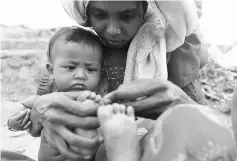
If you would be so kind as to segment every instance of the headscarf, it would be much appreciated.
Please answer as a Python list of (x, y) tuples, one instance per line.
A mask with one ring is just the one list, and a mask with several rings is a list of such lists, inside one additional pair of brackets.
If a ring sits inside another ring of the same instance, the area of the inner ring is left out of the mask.
[[(166, 53), (174, 50), (183, 44), (186, 36), (190, 35), (198, 26), (198, 20), (196, 8), (194, 1), (190, 0), (182, 0), (178, 1), (148, 1), (148, 8), (147, 12), (145, 16), (145, 22), (140, 28), (137, 32), (130, 44), (127, 55), (127, 59), (124, 79), (124, 83), (130, 82), (136, 79), (153, 78), (161, 77), (162, 78), (167, 79), (167, 62)], [(62, 3), (63, 6), (68, 15), (73, 19), (80, 25), (85, 24), (87, 20), (86, 10), (90, 0), (82, 0), (78, 1), (74, 0), (63, 0)]]

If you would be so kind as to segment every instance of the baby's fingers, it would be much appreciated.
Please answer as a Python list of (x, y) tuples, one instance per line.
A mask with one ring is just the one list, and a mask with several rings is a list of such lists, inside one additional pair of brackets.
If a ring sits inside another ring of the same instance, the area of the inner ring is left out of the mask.
[(26, 111), (22, 111), (16, 115), (12, 117), (14, 120), (18, 121), (22, 120), (25, 116), (27, 112)]
[(29, 129), (30, 125), (31, 125), (31, 121), (29, 121), (23, 128), (23, 130), (25, 130)]
[(29, 120), (30, 116), (28, 113), (29, 113), (27, 110), (27, 112), (24, 119), (21, 124), (22, 124), (24, 127), (25, 123), (26, 125)]

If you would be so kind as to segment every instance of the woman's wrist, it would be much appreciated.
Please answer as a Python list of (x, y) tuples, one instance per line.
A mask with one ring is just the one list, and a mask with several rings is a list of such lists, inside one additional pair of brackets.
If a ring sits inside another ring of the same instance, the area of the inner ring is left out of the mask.
[(36, 95), (34, 96), (32, 96), (28, 98), (28, 99), (21, 102), (22, 105), (27, 109), (32, 109), (35, 102), (40, 96)]

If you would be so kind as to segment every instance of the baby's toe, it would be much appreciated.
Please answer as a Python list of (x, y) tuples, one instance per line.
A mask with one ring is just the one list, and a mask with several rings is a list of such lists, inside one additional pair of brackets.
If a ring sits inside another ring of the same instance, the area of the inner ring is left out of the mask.
[(116, 103), (115, 103), (113, 104), (112, 105), (112, 106), (114, 114), (115, 114), (119, 113), (119, 109), (120, 105)]
[(99, 101), (100, 103), (102, 99), (101, 95), (96, 95), (95, 102), (99, 103)]
[(119, 107), (120, 113), (125, 114), (126, 107), (124, 106), (126, 105), (121, 104)]
[(90, 95), (90, 99), (95, 99), (96, 97), (96, 93), (95, 92), (91, 92)]
[(97, 114), (100, 124), (104, 124), (107, 120), (111, 118), (113, 113), (113, 110), (111, 105), (107, 105), (105, 106), (100, 106), (98, 109)]
[(134, 110), (132, 106), (128, 106), (127, 109), (127, 116), (134, 117)]

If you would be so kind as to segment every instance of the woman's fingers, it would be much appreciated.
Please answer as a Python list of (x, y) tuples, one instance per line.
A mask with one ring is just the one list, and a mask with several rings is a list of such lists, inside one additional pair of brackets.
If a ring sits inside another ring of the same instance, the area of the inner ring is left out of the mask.
[(112, 100), (112, 102), (127, 100), (133, 101), (150, 95), (157, 91), (162, 92), (166, 90), (167, 90), (168, 86), (164, 82), (162, 85), (162, 80), (158, 80), (139, 80), (132, 82), (128, 84), (121, 85), (117, 90), (110, 93), (105, 96), (104, 99), (108, 99)]
[(98, 107), (95, 102), (88, 104), (85, 105), (81, 102), (77, 101), (77, 98), (83, 93), (79, 92), (55, 92), (53, 93), (41, 96), (35, 101), (34, 106), (39, 114), (43, 114), (51, 107), (56, 107), (62, 109), (63, 111), (67, 111), (78, 115), (81, 116), (91, 115), (95, 115)]
[(67, 113), (59, 109), (53, 108), (49, 110), (45, 113), (45, 114), (43, 119), (46, 120), (60, 124), (67, 125), (72, 127), (87, 128), (95, 128), (99, 127), (98, 117), (81, 117), (73, 114)]
[(62, 155), (70, 159), (79, 159), (80, 157), (80, 155), (76, 154), (76, 153), (69, 149), (67, 145), (62, 138), (61, 139), (59, 135), (54, 135), (54, 136), (53, 140), (55, 145)]
[(63, 126), (59, 126), (61, 127), (57, 129), (57, 133), (71, 146), (75, 146), (79, 148), (88, 149), (94, 149), (99, 146), (99, 140), (97, 136), (93, 138), (82, 137), (77, 135), (73, 133)]
[(79, 159), (80, 157), (81, 156), (77, 154), (71, 150), (70, 150), (68, 146), (61, 136), (59, 135), (55, 132), (51, 131), (52, 130), (58, 129), (62, 127), (58, 125), (53, 125), (49, 123), (44, 123), (44, 126), (48, 128), (46, 129), (45, 127), (42, 131), (43, 135), (45, 138), (47, 143), (54, 148), (58, 149), (62, 155), (68, 158), (73, 159)]
[[(56, 147), (62, 154), (68, 157), (69, 155), (71, 159), (76, 157), (75, 155), (76, 153), (78, 158), (79, 157), (83, 156), (82, 159), (84, 156), (84, 154), (92, 153), (99, 145), (99, 139), (97, 139), (97, 137), (92, 138), (82, 137), (78, 136), (66, 128), (65, 126), (57, 124), (53, 124), (49, 122), (45, 121), (43, 123), (45, 133), (45, 137), (49, 144), (51, 144), (52, 147)], [(82, 153), (82, 151), (78, 151), (74, 152), (68, 147), (77, 147), (79, 150), (84, 149)]]
[(68, 148), (67, 144), (65, 142), (58, 134), (54, 133), (52, 134), (54, 135), (52, 135), (50, 140), (52, 140), (51, 145), (53, 141), (53, 145), (54, 143), (53, 147), (54, 145), (60, 152), (61, 154), (67, 158), (72, 159), (79, 159), (80, 157), (81, 156), (77, 154)]
[(127, 102), (124, 104), (127, 106), (133, 106), (133, 107), (136, 112), (136, 116), (153, 119), (157, 119), (158, 115), (164, 112), (167, 108), (172, 107), (173, 102), (174, 104), (174, 99), (172, 98), (164, 98), (156, 99), (160, 97), (155, 96), (151, 96), (140, 100)]
[(157, 91), (152, 93), (147, 97), (139, 99), (135, 101), (131, 101), (127, 103), (124, 104), (132, 106), (136, 109), (136, 111), (140, 109), (143, 110), (143, 108), (145, 108), (160, 107), (163, 105), (168, 105), (173, 103), (177, 98), (177, 97), (173, 91), (169, 90), (157, 90)]
[[(81, 97), (82, 93), (82, 92), (59, 92), (59, 93), (64, 95), (71, 99), (72, 100), (77, 100), (80, 95)], [(89, 91), (85, 91), (85, 92), (83, 90), (83, 94), (84, 93), (89, 93)], [(86, 94), (86, 95), (87, 95), (88, 94)]]
[(95, 153), (97, 149), (96, 149), (93, 151), (89, 150), (91, 149), (79, 148), (75, 146), (70, 146), (69, 148), (75, 152), (78, 153), (82, 154), (80, 155), (83, 156), (93, 156)]
[[(71, 113), (75, 114), (79, 116), (82, 116), (95, 115), (98, 107), (99, 105), (93, 101), (91, 100), (87, 100), (83, 102), (76, 101), (71, 99), (68, 99), (68, 97), (64, 97), (60, 98), (59, 100), (59, 97), (55, 103), (50, 105), (50, 106), (60, 108)], [(65, 94), (68, 95), (68, 93)]]

